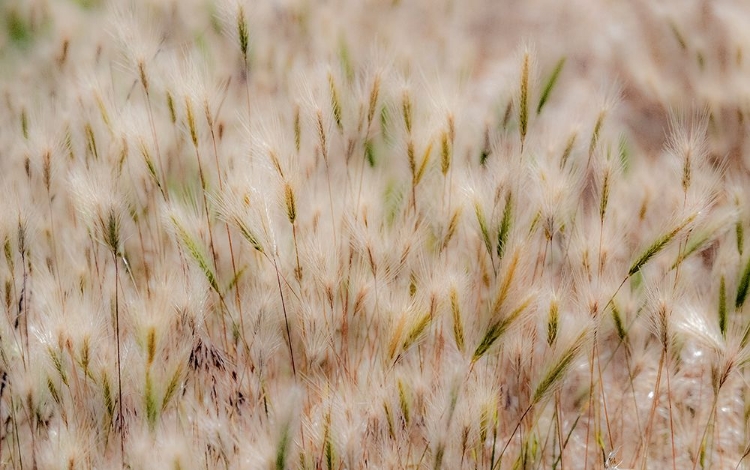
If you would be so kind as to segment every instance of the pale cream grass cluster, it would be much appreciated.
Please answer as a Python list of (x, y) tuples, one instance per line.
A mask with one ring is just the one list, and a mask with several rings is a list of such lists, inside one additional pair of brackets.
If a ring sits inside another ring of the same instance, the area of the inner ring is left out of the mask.
[(0, 289), (0, 466), (6, 468), (256, 469), (454, 468), (499, 469), (747, 468), (750, 340), (750, 251), (747, 244), (750, 154), (745, 140), (750, 112), (748, 6), (739, 0), (566, 2), (272, 0), (8, 0), (0, 4), (0, 186), (2, 190)]

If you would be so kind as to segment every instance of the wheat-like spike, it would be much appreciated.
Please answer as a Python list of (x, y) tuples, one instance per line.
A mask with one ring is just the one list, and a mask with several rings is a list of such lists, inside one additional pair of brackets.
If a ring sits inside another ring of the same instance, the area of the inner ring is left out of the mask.
[(146, 142), (140, 142), (140, 150), (146, 164), (148, 172), (157, 187), (162, 195), (165, 195), (165, 190), (161, 183), (157, 170), (152, 157), (145, 143)]
[(432, 316), (429, 311), (421, 316), (419, 320), (414, 324), (407, 334), (402, 344), (402, 350), (405, 351), (409, 349), (419, 338), (432, 321)]
[(334, 463), (335, 457), (331, 435), (330, 429), (331, 425), (331, 416), (329, 411), (326, 416), (324, 428), (324, 445), (326, 465), (327, 470), (334, 470), (335, 466)]
[(573, 132), (569, 137), (566, 143), (566, 146), (560, 159), (560, 169), (564, 169), (571, 154), (577, 138), (577, 132)]
[(285, 470), (287, 467), (287, 462), (289, 447), (291, 439), (291, 420), (287, 419), (282, 425), (281, 433), (279, 439), (276, 450), (275, 467), (276, 470)]
[(411, 175), (412, 175), (412, 184), (415, 185), (416, 183), (416, 174), (417, 170), (416, 165), (415, 148), (413, 140), (409, 139), (407, 143), (407, 158)]
[(268, 153), (269, 158), (273, 166), (277, 173), (282, 179), (286, 177), (285, 176), (278, 154), (274, 150), (270, 150)]
[(722, 275), (720, 278), (719, 295), (718, 318), (719, 322), (719, 326), (722, 336), (726, 337), (727, 321), (727, 303), (726, 290), (725, 277)]
[(451, 163), (451, 150), (449, 138), (449, 135), (447, 131), (443, 131), (441, 134), (441, 172), (444, 177), (446, 176), (450, 167)]
[(192, 238), (185, 228), (180, 223), (176, 217), (172, 216), (171, 221), (176, 231), (179, 240), (184, 247), (196, 263), (197, 263), (210, 285), (217, 294), (221, 294), (219, 288), (215, 275), (206, 257), (196, 240)]
[(101, 382), (102, 392), (105, 408), (107, 412), (107, 415), (110, 421), (114, 418), (115, 404), (112, 393), (111, 386), (109, 382), (109, 377), (104, 369), (101, 374)]
[(246, 21), (246, 17), (243, 5), (238, 5), (237, 14), (237, 29), (238, 37), (240, 48), (243, 58), (244, 63), (247, 64), (248, 60), (249, 39), (248, 26)]
[(510, 291), (510, 287), (514, 278), (520, 259), (520, 253), (518, 249), (513, 253), (513, 257), (509, 263), (496, 297), (493, 303), (491, 311), (493, 316), (499, 314), (505, 302)]
[(478, 361), (501, 336), (519, 319), (521, 315), (531, 303), (532, 297), (527, 297), (520, 305), (509, 314), (503, 318), (492, 323), (488, 328), (484, 336), (477, 347), (473, 355), (472, 362)]
[(48, 391), (49, 389), (50, 394), (55, 402), (58, 406), (61, 404), (61, 399), (60, 394), (51, 377), (47, 375), (47, 380), (46, 380)]
[(611, 309), (616, 331), (620, 340), (624, 341), (627, 335), (627, 332), (623, 321), (622, 316), (615, 302), (612, 302)]
[(559, 305), (556, 299), (553, 299), (550, 305), (547, 322), (547, 343), (549, 346), (553, 346), (557, 339), (559, 328)]
[(47, 347), (47, 352), (51, 359), (54, 366), (64, 384), (68, 387), (68, 381), (67, 374), (63, 366), (63, 362), (62, 352), (57, 351), (51, 347)]
[(83, 370), (84, 376), (88, 377), (95, 381), (89, 370), (91, 358), (91, 337), (88, 335), (86, 335), (83, 340), (80, 347), (79, 354), (78, 362)]
[(331, 96), (331, 104), (333, 116), (337, 126), (341, 132), (343, 132), (342, 111), (341, 103), (339, 95), (333, 74), (329, 72), (328, 75), (329, 88)]
[(399, 379), (397, 385), (398, 389), (399, 401), (400, 406), (405, 425), (408, 426), (410, 422), (411, 413), (410, 406), (410, 401), (407, 392), (406, 387), (403, 381)]
[(193, 111), (192, 101), (190, 97), (186, 96), (184, 100), (185, 104), (186, 113), (186, 117), (191, 138), (194, 147), (198, 149), (198, 135), (195, 118)]
[(239, 229), (241, 234), (251, 245), (255, 250), (261, 253), (265, 253), (264, 249), (262, 245), (259, 240), (260, 240), (244, 221), (238, 216), (233, 215), (231, 218), (231, 222)]
[(114, 207), (110, 207), (107, 211), (105, 219), (100, 219), (100, 223), (104, 241), (112, 253), (116, 256), (119, 251), (120, 239), (120, 219), (119, 215)]
[(437, 446), (435, 453), (435, 458), (433, 468), (433, 470), (438, 470), (442, 468), (443, 461), (445, 452), (445, 443), (442, 441), (440, 441)]
[(162, 414), (166, 409), (169, 403), (174, 396), (178, 389), (182, 375), (183, 370), (182, 365), (178, 365), (178, 366), (173, 373), (168, 383), (163, 396), (161, 407)]
[(25, 108), (22, 108), (20, 114), (21, 128), (24, 139), (28, 140), (29, 138), (29, 130), (28, 117), (27, 112)]
[(374, 143), (372, 139), (365, 139), (364, 144), (365, 157), (367, 162), (371, 168), (374, 168), (376, 163), (375, 156), (375, 148)]
[(477, 220), (479, 224), (480, 232), (487, 251), (491, 258), (493, 257), (492, 243), (490, 237), (489, 229), (487, 223), (484, 213), (478, 201), (475, 204), (475, 213)]
[(294, 224), (297, 216), (296, 201), (295, 193), (291, 185), (287, 181), (284, 184), (285, 205), (286, 207), (287, 217), (291, 224)]
[(404, 329), (406, 325), (406, 315), (402, 314), (399, 319), (394, 328), (389, 342), (388, 349), (388, 358), (393, 359), (396, 355), (397, 349), (401, 339)]
[(529, 52), (525, 52), (522, 60), (521, 77), (520, 89), (519, 112), (519, 128), (521, 143), (521, 149), (523, 149), (525, 142), (528, 129), (528, 119), (529, 115), (528, 110), (530, 70), (530, 64), (531, 58)]
[(173, 94), (168, 90), (164, 93), (166, 93), (166, 100), (170, 118), (171, 123), (174, 125), (177, 120), (176, 109)]
[(601, 195), (600, 206), (599, 210), (600, 220), (603, 224), (605, 217), (609, 199), (610, 186), (611, 168), (607, 165), (605, 168), (603, 177)]
[(628, 276), (631, 276), (637, 272), (654, 256), (664, 248), (687, 226), (694, 221), (698, 214), (692, 214), (674, 228), (674, 229), (660, 237), (649, 246), (637, 259), (631, 266), (628, 272)]
[(508, 191), (500, 225), (498, 232), (497, 254), (499, 259), (502, 259), (508, 242), (512, 221), (513, 199), (513, 195), (512, 191)]
[(684, 192), (687, 192), (691, 184), (692, 176), (692, 148), (688, 147), (688, 148), (685, 152), (684, 159), (682, 177), (682, 185)]
[(456, 208), (453, 212), (449, 221), (444, 238), (442, 244), (441, 248), (442, 250), (446, 249), (448, 244), (455, 234), (458, 227), (458, 222), (460, 218), (462, 212), (460, 208)]
[(88, 121), (84, 126), (84, 131), (86, 135), (88, 147), (91, 152), (96, 160), (100, 159), (99, 158), (98, 147), (97, 147), (95, 134), (93, 128)]
[(430, 158), (431, 153), (433, 145), (432, 141), (430, 141), (427, 146), (424, 152), (422, 157), (421, 162), (415, 176), (415, 185), (419, 184), (423, 176)]
[(553, 364), (545, 373), (535, 389), (531, 402), (533, 404), (537, 404), (546, 396), (558, 386), (580, 353), (587, 340), (589, 333), (588, 329), (584, 329), (564, 351), (560, 354), (558, 359)]
[(28, 253), (27, 238), (27, 221), (19, 217), (17, 224), (17, 238), (18, 250), (22, 257), (26, 256)]
[(145, 61), (139, 60), (137, 65), (139, 76), (140, 81), (146, 94), (149, 95), (149, 83), (147, 75), (145, 68)]
[(591, 138), (588, 153), (589, 159), (590, 161), (591, 157), (596, 149), (599, 139), (601, 130), (603, 126), (606, 115), (606, 110), (602, 110), (598, 115), (594, 127)]
[(316, 113), (316, 121), (321, 152), (326, 163), (328, 162), (328, 155), (327, 136), (324, 125), (322, 111), (318, 109)]
[(144, 399), (144, 405), (146, 413), (146, 419), (150, 430), (153, 432), (155, 428), (158, 415), (158, 409), (153, 384), (153, 380), (149, 369), (147, 369), (145, 376)]
[(12, 252), (11, 240), (9, 236), (6, 235), (3, 246), (6, 262), (11, 273), (15, 271), (15, 265), (14, 258)]
[(402, 115), (407, 133), (409, 135), (411, 135), (412, 129), (412, 107), (411, 98), (408, 90), (404, 90), (402, 94)]
[(674, 269), (693, 254), (701, 250), (714, 235), (713, 231), (702, 231), (689, 239), (685, 247), (678, 255), (670, 269)]
[(148, 329), (146, 341), (147, 357), (147, 366), (151, 366), (154, 360), (156, 352), (156, 328), (152, 326)]
[(383, 407), (386, 418), (388, 429), (389, 436), (393, 439), (396, 439), (395, 432), (395, 425), (393, 417), (393, 413), (388, 405), (387, 401), (383, 401)]
[(51, 151), (48, 149), (43, 152), (43, 179), (45, 188), (48, 193), (50, 192), (51, 182)]
[(451, 309), (453, 324), (454, 339), (457, 347), (460, 352), (464, 352), (464, 336), (463, 323), (462, 321), (457, 289), (453, 287), (450, 292), (450, 297)]
[(484, 134), (483, 143), (480, 154), (480, 160), (479, 158), (480, 165), (484, 166), (492, 151), (491, 147), (490, 136), (490, 132), (489, 125), (485, 126)]
[(377, 106), (381, 83), (381, 79), (380, 74), (377, 74), (374, 79), (372, 87), (370, 91), (368, 108), (367, 119), (368, 129), (371, 124), (373, 120)]

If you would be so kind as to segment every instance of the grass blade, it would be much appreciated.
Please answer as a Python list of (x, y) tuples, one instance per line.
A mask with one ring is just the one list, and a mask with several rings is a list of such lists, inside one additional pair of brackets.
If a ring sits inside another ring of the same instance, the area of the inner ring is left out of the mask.
[(542, 94), (539, 101), (536, 111), (538, 115), (548, 100), (552, 90), (555, 86), (566, 61), (566, 57), (562, 57), (557, 63), (554, 68), (550, 76), (543, 89)]

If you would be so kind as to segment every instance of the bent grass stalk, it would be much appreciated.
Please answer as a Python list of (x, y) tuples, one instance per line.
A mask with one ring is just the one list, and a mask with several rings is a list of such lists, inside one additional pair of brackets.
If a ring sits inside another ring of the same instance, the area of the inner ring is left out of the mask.
[(326, 131), (324, 125), (322, 112), (319, 108), (316, 112), (316, 121), (320, 148), (324, 161), (326, 169), (326, 177), (328, 188), (328, 193), (330, 213), (332, 232), (333, 234), (334, 246), (338, 246), (336, 232), (336, 226), (331, 183), (331, 172), (330, 170), (327, 137)]
[(119, 266), (118, 257), (120, 242), (120, 223), (119, 216), (112, 206), (107, 212), (104, 218), (100, 217), (99, 222), (104, 241), (111, 253), (115, 269), (115, 289), (114, 310), (117, 363), (118, 395), (118, 411), (120, 438), (120, 454), (121, 464), (124, 469), (125, 447), (125, 418), (123, 414), (122, 372), (121, 353), (120, 327), (119, 304)]
[[(211, 137), (217, 176), (220, 192), (224, 191), (222, 172), (219, 163), (219, 159), (217, 147), (217, 141), (214, 128), (214, 118), (207, 99), (204, 99), (204, 113)], [(229, 226), (225, 224), (226, 235), (228, 244), (232, 269), (233, 282), (238, 282), (240, 274), (237, 269), (234, 251), (233, 242), (230, 231)], [(246, 348), (248, 347), (247, 343), (245, 339), (244, 317), (241, 299), (239, 289), (235, 287), (235, 303), (238, 311), (240, 322), (240, 336)], [(247, 30), (244, 31), (245, 35), (244, 43), (242, 40), (242, 28), (240, 28), (240, 36), (243, 43), (243, 51), (247, 49)], [(242, 9), (240, 6), (240, 11), (242, 14)], [(206, 199), (204, 195), (204, 204)]]

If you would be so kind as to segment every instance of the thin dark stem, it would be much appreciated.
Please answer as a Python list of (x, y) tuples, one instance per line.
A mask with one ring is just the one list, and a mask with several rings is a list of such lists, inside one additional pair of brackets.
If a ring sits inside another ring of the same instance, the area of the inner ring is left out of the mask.
[[(718, 400), (719, 396), (720, 388), (714, 393), (714, 398), (711, 409), (709, 413), (709, 417), (705, 426), (699, 443), (699, 447), (702, 447), (704, 442), (707, 438), (709, 429), (711, 427), (712, 421), (715, 417), (717, 410)], [(694, 463), (692, 469), (695, 470), (697, 467), (699, 459), (695, 457)]]
[(284, 313), (285, 325), (291, 359), (291, 363), (294, 377), (297, 376), (296, 372), (296, 368), (291, 338), (290, 329), (286, 307), (281, 284), (281, 279), (277, 263), (274, 257), (273, 262), (276, 273), (278, 287), (282, 305), (283, 315)]
[(666, 354), (666, 348), (662, 348), (662, 350), (658, 366), (656, 380), (654, 388), (654, 395), (651, 409), (644, 436), (642, 443), (644, 453), (641, 468), (646, 468), (649, 443), (653, 425), (653, 423), (656, 412), (658, 406), (660, 385), (662, 373), (664, 366)]
[(595, 350), (596, 338), (594, 338), (594, 345), (592, 348), (589, 373), (590, 373), (589, 400), (589, 404), (587, 412), (586, 435), (586, 440), (584, 458), (584, 470), (588, 468), (589, 445), (590, 435), (590, 429), (592, 418), (591, 416), (594, 402), (593, 398), (595, 382), (594, 373)]
[(672, 411), (671, 385), (670, 381), (669, 364), (669, 356), (666, 359), (666, 367), (667, 371), (666, 375), (667, 385), (667, 393), (669, 412), (670, 433), (672, 456), (672, 464), (673, 470), (676, 470), (676, 451), (674, 435), (674, 425)]
[(115, 329), (117, 353), (117, 366), (118, 388), (118, 411), (120, 419), (120, 438), (121, 464), (124, 469), (124, 433), (125, 431), (123, 409), (121, 371), (121, 348), (119, 322), (119, 264), (117, 260), (117, 253), (113, 251), (112, 254), (115, 267)]
[[(213, 119), (209, 119), (209, 112), (207, 109), (207, 122), (210, 132), (213, 146), (213, 150), (220, 193), (223, 192), (223, 180), (219, 163), (217, 144), (213, 123)], [(245, 339), (244, 318), (239, 289), (235, 284), (235, 303), (238, 310), (240, 325), (240, 335), (245, 346), (247, 347), (247, 343)], [(227, 238), (230, 254), (233, 278), (237, 283), (238, 279), (238, 273), (236, 264), (232, 238), (228, 225), (225, 225)], [(214, 258), (215, 267), (217, 270), (216, 261)], [(204, 189), (204, 199), (205, 197), (205, 187)]]
[[(23, 281), (21, 294), (19, 302), (19, 315), (23, 313), (24, 338), (25, 346), (24, 363), (28, 364), (29, 360), (28, 356), (30, 353), (29, 344), (28, 321), (28, 315), (29, 295), (27, 291), (28, 272), (26, 262), (25, 252), (21, 251), (21, 256), (23, 268)], [(21, 307), (21, 302), (23, 303)]]
[[(602, 390), (602, 409), (604, 413), (605, 422), (607, 427), (608, 437), (610, 449), (614, 448), (614, 446), (611, 427), (606, 399), (606, 395)], [(598, 370), (598, 380), (600, 389), (603, 382), (603, 377), (601, 364), (599, 356), (598, 346), (595, 339), (594, 347), (595, 349), (596, 362)], [(596, 333), (595, 336), (596, 339)]]
[(560, 395), (560, 391), (555, 391), (555, 412), (557, 432), (559, 444), (560, 458), (560, 466), (561, 470), (565, 470), (564, 458), (563, 460), (564, 442), (562, 430), (562, 416), (561, 418), (562, 411)]
[(523, 421), (526, 416), (531, 410), (534, 405), (533, 401), (525, 410), (518, 420), (510, 436), (506, 442), (504, 446), (498, 455), (498, 459), (490, 470), (494, 470), (500, 463), (504, 454), (514, 437), (516, 433), (519, 429)]

